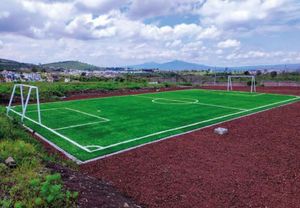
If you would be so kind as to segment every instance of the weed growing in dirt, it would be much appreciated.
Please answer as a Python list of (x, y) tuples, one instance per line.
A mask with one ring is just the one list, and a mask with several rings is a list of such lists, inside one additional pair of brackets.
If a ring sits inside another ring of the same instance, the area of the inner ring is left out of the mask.
[[(46, 169), (44, 162), (49, 161), (54, 161), (56, 157), (47, 155), (39, 143), (32, 138), (16, 123), (6, 118), (1, 108), (2, 112), (0, 112), (0, 195), (0, 207), (3, 208), (17, 207), (15, 208), (34, 207), (76, 207), (76, 203), (78, 195), (78, 192), (70, 192), (63, 187), (63, 182), (60, 175), (56, 173), (51, 174), (50, 170)], [(9, 168), (4, 164), (4, 160), (9, 157), (13, 157), (16, 162), (17, 166), (16, 168)]]

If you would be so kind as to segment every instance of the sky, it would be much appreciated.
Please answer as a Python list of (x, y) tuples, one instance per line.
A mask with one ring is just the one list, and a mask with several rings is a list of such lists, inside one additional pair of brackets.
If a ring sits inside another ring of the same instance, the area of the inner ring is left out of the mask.
[(76, 60), (100, 66), (124, 66), (149, 62), (165, 62), (173, 60), (180, 60), (214, 66), (231, 66), (300, 63), (300, 0), (295, 0), (0, 0), (0, 58), (10, 59), (30, 63), (45, 63), (68, 60)]

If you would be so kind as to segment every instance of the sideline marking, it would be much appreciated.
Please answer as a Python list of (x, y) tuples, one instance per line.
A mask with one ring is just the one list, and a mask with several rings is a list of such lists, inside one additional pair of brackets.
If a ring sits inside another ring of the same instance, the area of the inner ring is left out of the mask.
[(78, 110), (66, 107), (65, 109), (76, 112), (80, 113), (93, 117), (107, 121), (111, 121), (109, 119), (101, 117), (88, 113)]
[[(89, 148), (96, 148), (100, 150), (104, 147), (97, 145), (88, 145), (84, 147)], [(91, 151), (91, 150), (90, 149), (90, 151)]]

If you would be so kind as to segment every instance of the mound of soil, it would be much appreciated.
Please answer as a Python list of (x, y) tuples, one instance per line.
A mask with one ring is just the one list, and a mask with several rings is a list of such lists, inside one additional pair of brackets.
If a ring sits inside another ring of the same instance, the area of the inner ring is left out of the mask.
[(64, 182), (64, 186), (70, 190), (79, 192), (78, 206), (84, 208), (84, 207), (89, 208), (140, 208), (133, 200), (125, 196), (118, 191), (110, 184), (102, 181), (93, 177), (87, 175), (53, 163), (47, 165), (47, 167), (53, 171), (60, 173)]

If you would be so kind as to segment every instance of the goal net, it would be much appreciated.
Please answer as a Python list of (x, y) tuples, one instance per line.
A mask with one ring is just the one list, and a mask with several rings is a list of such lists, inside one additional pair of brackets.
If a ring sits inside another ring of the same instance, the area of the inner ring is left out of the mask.
[(7, 115), (9, 115), (9, 113), (13, 107), (12, 105), (13, 103), (14, 98), (18, 97), (17, 96), (18, 90), (20, 94), (21, 110), (21, 120), (23, 123), (24, 118), (26, 118), (26, 113), (29, 102), (31, 97), (35, 97), (35, 100), (37, 108), (38, 119), (38, 123), (41, 124), (41, 117), (40, 106), (39, 95), (39, 91), (38, 87), (30, 85), (20, 84), (15, 84), (11, 95), (9, 103), (7, 107)]
[(250, 80), (250, 87), (251, 87), (250, 89), (251, 93), (254, 92), (256, 92), (256, 85), (255, 76), (247, 75), (233, 75), (235, 76), (230, 75), (229, 77), (228, 75), (227, 91), (229, 91), (233, 90), (233, 84), (232, 80), (235, 79), (240, 79), (245, 78), (249, 80)]

